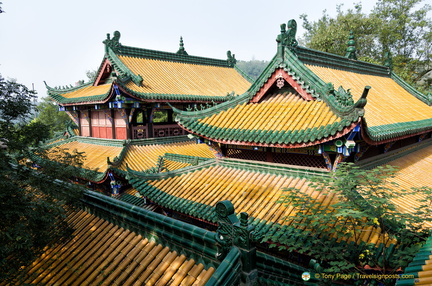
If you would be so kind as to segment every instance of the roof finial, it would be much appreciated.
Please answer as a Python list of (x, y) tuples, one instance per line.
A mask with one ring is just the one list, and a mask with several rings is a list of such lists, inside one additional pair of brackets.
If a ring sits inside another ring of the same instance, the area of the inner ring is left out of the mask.
[(109, 32), (107, 35), (107, 39), (102, 42), (105, 44), (106, 48), (110, 48), (114, 51), (116, 52), (121, 45), (119, 41), (121, 35), (119, 31), (115, 31), (111, 40)]
[(298, 42), (296, 39), (297, 24), (295, 20), (292, 19), (288, 21), (287, 25), (283, 24), (281, 24), (281, 32), (277, 37), (276, 41), (278, 42), (278, 53), (282, 53), (284, 47), (288, 47), (290, 50), (295, 51), (296, 47), (298, 46)]
[(184, 55), (188, 55), (188, 54), (185, 49), (184, 46), (183, 39), (184, 38), (180, 37), (180, 41), (179, 50), (178, 49), (177, 54)]
[(232, 67), (236, 65), (237, 61), (235, 57), (235, 54), (232, 54), (230, 50), (228, 50), (227, 53), (227, 61), (229, 66)]
[(355, 40), (354, 33), (355, 32), (351, 31), (350, 32), (348, 43), (348, 48), (347, 48), (345, 57), (346, 57), (350, 59), (357, 60), (356, 51), (356, 46), (355, 48), (356, 43)]

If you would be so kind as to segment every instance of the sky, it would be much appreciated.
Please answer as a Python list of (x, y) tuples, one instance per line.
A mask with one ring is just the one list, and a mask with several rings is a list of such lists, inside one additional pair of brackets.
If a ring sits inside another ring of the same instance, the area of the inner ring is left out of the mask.
[(163, 1), (133, 0), (76, 0), (72, 1), (46, 0), (1, 0), (4, 13), (0, 14), (0, 74), (7, 79), (14, 79), (30, 88), (34, 87), (40, 97), (47, 97), (44, 81), (51, 87), (71, 85), (80, 80), (87, 80), (86, 71), (98, 69), (104, 55), (104, 46), (102, 42), (108, 33), (113, 34), (117, 29), (121, 34), (120, 43), (124, 45), (163, 51), (174, 52), (178, 51), (180, 35), (184, 40), (185, 48), (189, 55), (226, 59), (228, 50), (235, 54), (238, 60), (270, 60), (276, 53), (276, 37), (280, 31), (280, 24), (287, 23), (291, 18), (297, 21), (297, 38), (301, 37), (304, 32), (300, 15), (307, 14), (310, 21), (317, 21), (323, 14), (324, 9), (331, 16), (335, 16), (337, 5), (343, 3), (344, 10), (354, 7), (354, 3), (362, 3), (363, 13), (369, 13), (375, 5), (375, 0), (352, 1), (340, 0), (264, 0), (211, 1), (203, 0), (169, 0)]

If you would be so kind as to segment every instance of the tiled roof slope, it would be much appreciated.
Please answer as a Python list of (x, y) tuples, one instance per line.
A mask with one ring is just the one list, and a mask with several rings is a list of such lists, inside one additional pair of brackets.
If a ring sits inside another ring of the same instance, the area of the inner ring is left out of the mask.
[[(145, 175), (129, 172), (129, 180), (133, 187), (143, 195), (157, 204), (170, 209), (212, 222), (216, 220), (214, 208), (217, 202), (224, 200), (230, 200), (237, 211), (248, 213), (251, 217), (252, 223), (256, 225), (256, 232), (259, 237), (266, 233), (275, 231), (282, 225), (284, 230), (289, 232), (289, 225), (281, 219), (287, 216), (294, 215), (293, 208), (281, 206), (277, 201), (283, 193), (283, 189), (293, 187), (322, 201), (323, 204), (328, 205), (334, 202), (335, 197), (324, 196), (309, 187), (309, 178), (313, 175), (324, 176), (328, 174), (318, 169), (308, 169), (292, 168), (276, 164), (254, 163), (231, 159), (222, 159), (217, 162), (211, 162), (169, 173), (165, 176), (157, 175)], [(380, 245), (381, 239), (375, 229), (365, 229), (359, 241)]]
[[(381, 165), (390, 165), (395, 167), (397, 171), (396, 176), (390, 180), (398, 185), (389, 184), (388, 187), (392, 189), (409, 191), (413, 188), (430, 187), (432, 186), (432, 178), (429, 173), (432, 169), (432, 139), (427, 139), (425, 140), (408, 146), (404, 148), (397, 149), (381, 155), (368, 159), (358, 164), (360, 167), (368, 169)], [(425, 199), (424, 195), (417, 192), (412, 193), (414, 194), (407, 194), (402, 197), (394, 199), (394, 203), (404, 212), (411, 213), (415, 212), (413, 208), (420, 205), (422, 199)], [(431, 222), (425, 222), (425, 227), (432, 227)]]
[[(270, 146), (275, 143), (296, 144), (300, 147), (319, 143), (323, 140), (330, 140), (342, 135), (340, 131), (353, 128), (353, 123), (358, 121), (364, 115), (364, 127), (368, 138), (375, 144), (432, 130), (432, 97), (424, 95), (415, 90), (390, 71), (387, 67), (354, 60), (297, 46), (292, 34), (294, 28), (289, 31), (282, 31), (278, 38), (278, 52), (260, 76), (250, 87), (247, 94), (239, 98), (212, 108), (191, 112), (176, 110), (179, 115), (177, 119), (185, 129), (214, 141), (238, 144)], [(274, 107), (268, 106), (265, 111), (260, 109), (260, 114), (254, 113), (262, 103), (262, 98), (270, 96), (282, 85), (291, 87), (306, 101), (320, 101), (336, 115), (341, 118), (340, 125), (329, 128), (324, 118), (315, 118), (323, 121), (315, 123), (322, 129), (314, 129), (307, 124), (297, 130), (298, 125), (289, 126), (287, 131), (276, 135), (283, 121), (273, 120), (284, 114), (292, 113), (299, 116), (299, 121), (316, 116), (316, 110), (311, 108), (311, 103), (293, 109), (284, 101), (275, 104), (284, 112), (277, 113)], [(255, 124), (265, 117), (263, 113), (269, 116), (268, 120), (261, 125)], [(215, 126), (208, 124), (216, 120), (219, 123)], [(221, 126), (222, 121), (227, 123)]]
[(58, 244), (46, 249), (42, 255), (30, 265), (24, 269), (21, 279), (22, 284), (55, 285), (172, 285), (204, 285), (214, 272), (214, 268), (205, 269), (203, 265), (163, 246), (150, 241), (146, 238), (133, 232), (119, 227), (84, 211), (72, 212), (67, 219), (74, 230), (71, 239), (66, 242)]
[(117, 140), (101, 139), (86, 137), (75, 136), (71, 138), (48, 146), (53, 152), (58, 148), (63, 149), (70, 153), (76, 151), (84, 154), (82, 169), (89, 171), (84, 173), (84, 178), (96, 182), (103, 180), (109, 167), (108, 163), (108, 159), (112, 160), (120, 154), (124, 148), (123, 143), (125, 141)]
[[(117, 76), (105, 75), (109, 80), (118, 84), (121, 90), (139, 99), (149, 101), (180, 102), (178, 101), (195, 102), (226, 101), (231, 93), (242, 94), (250, 87), (250, 79), (235, 66), (236, 59), (229, 53), (228, 60), (223, 60), (192, 56), (185, 54), (179, 54), (125, 46), (119, 44), (120, 32), (115, 32), (113, 38), (108, 37), (105, 41), (105, 56), (98, 72), (100, 76), (109, 65)], [(107, 99), (112, 83), (96, 86), (85, 85), (79, 88), (62, 90), (60, 89), (48, 88), (50, 96), (62, 105), (69, 104), (83, 104), (100, 102)], [(98, 84), (98, 76), (93, 84)]]
[[(379, 156), (372, 161), (364, 163), (366, 167), (373, 167), (379, 165), (387, 164), (396, 167), (398, 171), (395, 177), (391, 180), (399, 185), (391, 188), (398, 188), (402, 190), (411, 190), (411, 188), (432, 187), (432, 178), (430, 175), (432, 168), (432, 139), (428, 139), (424, 141), (407, 147), (401, 150), (396, 150), (384, 155)], [(405, 197), (394, 199), (396, 205), (406, 212), (414, 212), (413, 208), (419, 205), (424, 196), (417, 192), (413, 194), (404, 196)], [(432, 227), (432, 223), (426, 223), (426, 227)]]
[(306, 65), (310, 69), (322, 79), (327, 82), (332, 82), (336, 87), (341, 86), (347, 89), (350, 89), (354, 99), (358, 99), (362, 94), (364, 86), (368, 85), (372, 87), (367, 98), (368, 102), (365, 108), (365, 113), (364, 117), (367, 128), (368, 135), (375, 141), (380, 141), (388, 138), (400, 136), (418, 131), (428, 130), (432, 129), (432, 107), (426, 104), (411, 94), (388, 75), (386, 76), (356, 73), (356, 72), (314, 65)]
[[(404, 271), (404, 275), (408, 278), (398, 280), (396, 284), (400, 286), (404, 285), (408, 286), (413, 285), (432, 285), (432, 236), (430, 236), (420, 250), (416, 255), (413, 260)], [(412, 278), (408, 276), (415, 276)]]
[(188, 63), (172, 61), (168, 58), (152, 59), (133, 56), (125, 56), (121, 55), (117, 58), (124, 63), (134, 74), (139, 74), (144, 78), (141, 87), (131, 81), (124, 85), (125, 89), (132, 94), (140, 98), (145, 99), (178, 101), (183, 100), (204, 100), (208, 101), (215, 100), (226, 100), (226, 95), (232, 92), (236, 94), (242, 94), (249, 88), (250, 84), (237, 70), (232, 67), (224, 67), (208, 65), (201, 65), (197, 63)]
[[(131, 169), (137, 171), (145, 171), (161, 167), (161, 171), (170, 171), (186, 167), (207, 159), (213, 159), (216, 157), (215, 150), (206, 144), (198, 144), (195, 139), (191, 139), (186, 136), (167, 137), (155, 139), (132, 140), (128, 141), (75, 136), (68, 139), (49, 143), (47, 147), (53, 151), (63, 149), (69, 153), (78, 152), (83, 153), (84, 158), (82, 169), (83, 178), (95, 182), (99, 182), (105, 179), (108, 171), (112, 170), (117, 173), (126, 175), (127, 166)], [(33, 159), (43, 166), (43, 162), (38, 162), (36, 155)], [(56, 153), (51, 157), (60, 155), (62, 153)]]
[[(126, 166), (135, 171), (144, 171), (156, 166), (159, 157), (163, 156), (167, 153), (194, 156), (211, 159), (215, 158), (215, 155), (211, 148), (206, 144), (197, 144), (195, 140), (188, 139), (187, 137), (182, 137), (174, 142), (171, 142), (167, 140), (160, 140), (159, 142), (155, 142), (147, 140), (138, 140), (128, 144), (127, 148), (123, 157), (118, 159), (113, 166), (121, 170), (126, 171)], [(170, 162), (165, 162), (165, 167), (168, 170), (175, 170), (183, 167), (189, 165), (189, 164), (167, 160)]]
[(332, 111), (330, 107), (323, 101), (310, 101), (306, 100), (292, 90), (287, 89), (270, 94), (258, 103), (246, 102), (240, 103), (220, 112), (201, 117), (189, 117), (182, 114), (178, 117), (181, 125), (189, 131), (218, 142), (264, 146), (302, 147), (313, 144), (319, 140), (324, 141), (339, 137), (348, 132), (359, 120), (358, 113), (351, 116), (343, 117)]
[(93, 86), (91, 82), (77, 87), (71, 88), (59, 89), (53, 88), (46, 86), (48, 90), (48, 93), (52, 99), (59, 103), (63, 105), (80, 104), (91, 103), (93, 104), (98, 103), (102, 103), (108, 100), (111, 94), (112, 87), (112, 83), (104, 84), (97, 86)]

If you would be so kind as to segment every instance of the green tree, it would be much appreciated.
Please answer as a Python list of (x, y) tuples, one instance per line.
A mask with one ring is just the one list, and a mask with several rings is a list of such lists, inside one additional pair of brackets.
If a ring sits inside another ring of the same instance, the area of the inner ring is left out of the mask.
[(249, 60), (251, 61), (238, 61), (236, 65), (244, 72), (250, 77), (255, 80), (256, 79), (257, 79), (262, 72), (267, 66), (269, 62), (267, 61), (253, 60)]
[(432, 54), (432, 48), (430, 44), (432, 36), (432, 22), (428, 15), (431, 10), (431, 5), (420, 6), (423, 0), (378, 0), (373, 10), (369, 15), (363, 13), (361, 4), (357, 4), (354, 9), (343, 11), (341, 5), (337, 6), (337, 14), (335, 18), (330, 17), (324, 10), (323, 16), (316, 22), (309, 22), (307, 15), (302, 15), (303, 26), (306, 30), (303, 41), (307, 47), (344, 56), (346, 50), (349, 31), (353, 31), (357, 41), (357, 55), (359, 59), (373, 63), (384, 64), (386, 52), (390, 52), (393, 58), (393, 65), (395, 72), (408, 82), (417, 85), (423, 92), (432, 91), (428, 79), (423, 77), (432, 70), (431, 58)]
[[(315, 189), (314, 196), (292, 188), (287, 190), (279, 201), (287, 207), (294, 208), (297, 214), (284, 218), (294, 228), (289, 235), (268, 234), (263, 241), (269, 240), (274, 242), (272, 246), (299, 252), (312, 257), (321, 264), (322, 272), (337, 273), (345, 273), (355, 277), (357, 272), (365, 274), (364, 265), (368, 265), (379, 270), (383, 274), (390, 274), (409, 263), (417, 252), (428, 235), (427, 229), (423, 227), (425, 222), (431, 222), (432, 189), (428, 187), (418, 188), (414, 190), (402, 190), (391, 180), (395, 175), (395, 169), (390, 166), (381, 166), (371, 170), (363, 170), (350, 163), (342, 164), (331, 176), (312, 179), (311, 188)], [(400, 210), (392, 200), (415, 193), (416, 195), (423, 194), (423, 198), (411, 213)], [(361, 241), (365, 231), (375, 233), (379, 238), (378, 245), (368, 244)], [(389, 285), (394, 285), (394, 280), (379, 281)], [(379, 247), (380, 243), (390, 247)], [(351, 240), (356, 243), (343, 243)]]
[[(0, 281), (4, 281), (20, 267), (30, 262), (40, 250), (55, 239), (62, 237), (68, 233), (68, 229), (62, 222), (65, 212), (65, 206), (77, 201), (81, 194), (81, 188), (66, 181), (69, 177), (74, 175), (77, 168), (82, 165), (83, 158), (81, 154), (59, 149), (54, 152), (37, 147), (37, 142), (48, 138), (47, 126), (39, 122), (28, 124), (26, 119), (33, 107), (34, 92), (13, 80), (6, 80), (0, 76), (0, 137), (3, 144), (0, 151)], [(43, 169), (45, 173), (36, 170), (29, 159), (32, 153), (37, 153), (41, 157), (63, 160), (58, 163), (48, 160)], [(63, 168), (58, 168), (60, 163)]]
[(65, 131), (67, 126), (73, 124), (73, 122), (68, 115), (64, 112), (58, 110), (58, 106), (48, 97), (46, 97), (36, 106), (37, 114), (36, 118), (31, 123), (42, 123), (48, 127), (49, 136), (53, 137), (56, 133)]
[(377, 2), (371, 16), (380, 20), (377, 33), (377, 43), (382, 57), (388, 50), (393, 56), (393, 64), (396, 72), (409, 82), (414, 83), (418, 82), (424, 75), (432, 70), (431, 60), (432, 54), (431, 42), (432, 22), (427, 16), (432, 8), (429, 4), (419, 7), (424, 0), (383, 0)]
[(310, 22), (306, 14), (299, 16), (303, 21), (303, 26), (306, 31), (302, 40), (309, 48), (340, 55), (345, 55), (347, 47), (349, 32), (353, 31), (357, 43), (362, 43), (357, 45), (356, 53), (359, 60), (366, 60), (370, 62), (376, 62), (376, 49), (375, 45), (376, 35), (376, 28), (378, 24), (378, 19), (367, 15), (363, 13), (361, 4), (357, 4), (354, 9), (343, 10), (343, 5), (337, 5), (337, 14), (335, 18), (330, 17), (325, 10), (322, 17), (317, 22)]

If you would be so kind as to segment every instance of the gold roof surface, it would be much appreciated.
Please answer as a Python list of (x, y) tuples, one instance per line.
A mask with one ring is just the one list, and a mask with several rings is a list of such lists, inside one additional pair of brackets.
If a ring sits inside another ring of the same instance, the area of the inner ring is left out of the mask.
[(233, 91), (237, 94), (243, 94), (250, 87), (250, 83), (233, 68), (213, 66), (209, 65), (201, 65), (160, 60), (133, 57), (120, 55), (119, 58), (135, 75), (140, 75), (143, 79), (143, 86), (138, 86), (131, 81), (125, 86), (134, 91), (141, 93), (192, 95), (219, 96), (225, 96)]
[(99, 95), (107, 95), (111, 88), (111, 83), (107, 84), (103, 84), (98, 86), (88, 86), (69, 92), (61, 93), (61, 96), (68, 99), (86, 97), (93, 97)]
[[(152, 186), (170, 195), (208, 206), (215, 206), (218, 201), (229, 200), (232, 202), (237, 213), (245, 212), (256, 219), (273, 223), (290, 224), (290, 221), (283, 220), (285, 217), (295, 215), (296, 211), (290, 206), (286, 207), (277, 202), (284, 192), (282, 190), (288, 188), (295, 188), (309, 195), (313, 198), (322, 201), (323, 206), (328, 206), (335, 203), (336, 198), (334, 194), (328, 196), (320, 193), (309, 187), (309, 181), (306, 179), (286, 175), (244, 170), (217, 165), (181, 175), (159, 180), (152, 180), (147, 182)], [(371, 227), (363, 230), (360, 240), (371, 243), (378, 244), (382, 242), (382, 238), (377, 229)], [(351, 241), (352, 237), (346, 240)]]
[(306, 65), (310, 69), (324, 81), (333, 83), (336, 90), (341, 86), (345, 89), (350, 89), (355, 102), (361, 97), (365, 86), (371, 86), (367, 99), (364, 116), (369, 127), (398, 123), (423, 120), (432, 118), (432, 108), (415, 97), (398, 84), (392, 78), (373, 75), (363, 74), (313, 65)]
[(74, 230), (70, 240), (53, 246), (46, 249), (43, 254), (30, 265), (23, 270), (23, 275), (17, 283), (21, 285), (35, 284), (40, 285), (170, 285), (204, 285), (214, 272), (214, 268), (204, 269), (204, 266), (162, 245), (150, 241), (146, 238), (133, 232), (119, 227), (84, 211), (72, 212), (66, 220)]
[[(143, 171), (156, 166), (158, 157), (162, 156), (166, 153), (170, 153), (194, 156), (208, 158), (215, 158), (215, 154), (209, 146), (205, 144), (198, 144), (193, 141), (188, 141), (184, 142), (179, 142), (166, 144), (144, 145), (130, 145), (124, 158), (119, 168), (126, 171), (126, 164), (131, 169), (137, 171)], [(177, 169), (182, 168), (190, 164), (176, 162), (167, 160), (165, 163), (165, 167), (171, 171)]]
[[(389, 164), (398, 168), (398, 175), (392, 180), (398, 184), (400, 189), (409, 190), (413, 187), (417, 188), (425, 186), (428, 187), (432, 187), (432, 176), (430, 175), (432, 168), (432, 145), (430, 145), (393, 161), (389, 163)], [(425, 197), (417, 193), (399, 198), (394, 200), (398, 207), (408, 212), (413, 212), (413, 208), (419, 205), (421, 200)], [(432, 223), (426, 223), (426, 226), (432, 227)]]
[[(83, 168), (100, 172), (105, 172), (108, 168), (107, 158), (110, 158), (111, 162), (117, 156), (119, 155), (123, 148), (124, 147), (112, 146), (108, 146), (81, 142), (77, 140), (77, 141), (68, 142), (59, 146), (59, 148), (63, 149), (67, 149), (66, 151), (70, 153), (74, 151), (83, 152), (84, 157)], [(57, 146), (53, 148), (58, 148)]]
[(285, 92), (271, 94), (259, 103), (244, 103), (206, 118), (198, 120), (199, 122), (220, 128), (232, 128), (242, 130), (272, 130), (276, 131), (299, 130), (329, 125), (342, 120), (335, 115), (325, 103), (321, 101), (306, 101), (300, 96), (287, 91)]

